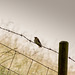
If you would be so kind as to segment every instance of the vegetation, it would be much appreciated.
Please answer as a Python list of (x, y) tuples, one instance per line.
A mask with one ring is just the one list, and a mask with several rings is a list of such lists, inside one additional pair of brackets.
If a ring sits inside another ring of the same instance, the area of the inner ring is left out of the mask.
[[(45, 67), (36, 62), (31, 60), (24, 56), (16, 52), (16, 55), (15, 52), (16, 51), (11, 50), (8, 48), (0, 44), (0, 64), (3, 65), (2, 67), (1, 65), (0, 68), (0, 75), (8, 75), (6, 74), (11, 75), (17, 75), (16, 73), (20, 74), (21, 75), (27, 75), (28, 72), (28, 75), (46, 75), (47, 72), (48, 70), (48, 74), (47, 75), (59, 75), (57, 73), (49, 69), (49, 70)], [(12, 48), (13, 49), (14, 49), (24, 54), (25, 55), (30, 57), (39, 62), (41, 62), (41, 63), (46, 65), (47, 66), (48, 66), (57, 71), (57, 67), (58, 68), (56, 65), (58, 64), (53, 63), (53, 62), (50, 57), (48, 53), (47, 56), (47, 58), (44, 57), (46, 57), (43, 51), (45, 50), (43, 48), (39, 48), (35, 45), (22, 38), (21, 38), (18, 36), (13, 35), (10, 33), (6, 32), (1, 35), (0, 36), (0, 42)], [(72, 72), (69, 71), (68, 75), (71, 74), (69, 75), (74, 75), (70, 73)], [(7, 68), (11, 69), (10, 70), (6, 69)], [(5, 68), (3, 67), (4, 66), (7, 67)], [(14, 71), (17, 73), (12, 72)], [(15, 56), (13, 55), (15, 54)], [(11, 62), (12, 60), (12, 64)], [(11, 63), (11, 67), (10, 65)], [(31, 68), (30, 66), (31, 64)]]

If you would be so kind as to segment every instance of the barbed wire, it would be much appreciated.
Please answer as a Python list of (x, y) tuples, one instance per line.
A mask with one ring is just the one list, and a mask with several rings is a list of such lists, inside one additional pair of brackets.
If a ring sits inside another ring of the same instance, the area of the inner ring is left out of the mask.
[[(17, 33), (8, 29), (7, 29), (0, 27), (0, 29), (13, 33), (22, 37), (23, 37), (28, 40), (28, 41), (33, 43), (36, 44), (36, 43), (29, 39), (25, 36), (23, 34)], [(44, 46), (41, 46), (44, 48), (52, 51), (56, 53), (58, 53), (58, 52), (50, 48), (48, 48)]]
[[(9, 70), (11, 69), (10, 68), (11, 66), (16, 53), (20, 54), (31, 60), (32, 60), (32, 61), (29, 67), (27, 74), (28, 75), (33, 62), (33, 61), (43, 66), (48, 69), (50, 69), (50, 70), (55, 72), (58, 73), (57, 71), (47, 66), (36, 60), (35, 60), (24, 54), (19, 52), (20, 51), (16, 51), (17, 50), (13, 49), (10, 47), (2, 43), (0, 43), (0, 44), (13, 51), (15, 51), (14, 57), (13, 55), (13, 57), (9, 68), (4, 67)], [(11, 70), (13, 73), (14, 71)], [(21, 74), (16, 73), (19, 75)], [(0, 63), (0, 65), (1, 65), (1, 64)], [(48, 71), (47, 70), (47, 72), (48, 72)], [(46, 75), (47, 75), (47, 74), (46, 73)]]
[[(0, 29), (13, 33), (22, 37), (23, 37), (28, 40), (28, 41), (33, 43), (36, 44), (36, 43), (29, 39), (25, 36), (23, 34), (17, 33), (11, 30), (1, 27), (0, 28)], [(43, 46), (42, 47), (55, 53), (60, 54), (58, 52), (50, 48)], [(75, 62), (75, 60), (73, 58), (69, 57), (68, 58), (74, 62)]]
[(67, 57), (74, 62), (75, 62), (75, 60), (70, 57)]

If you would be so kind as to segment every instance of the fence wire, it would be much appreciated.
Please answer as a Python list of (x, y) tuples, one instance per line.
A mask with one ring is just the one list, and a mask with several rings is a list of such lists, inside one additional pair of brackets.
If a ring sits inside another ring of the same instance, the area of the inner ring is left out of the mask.
[(28, 75), (33, 62), (33, 59), (29, 67), (27, 74)]
[[(18, 75), (21, 75), (16, 72), (6, 67), (1, 64), (0, 65), (1, 66), (8, 70), (13, 72)], [(6, 74), (5, 73), (5, 75), (6, 75)]]
[[(10, 69), (13, 62), (14, 58), (16, 54), (16, 50), (14, 54), (14, 55), (10, 64), (9, 69)], [(7, 73), (7, 75), (9, 74), (9, 70)]]
[(49, 68), (48, 67), (46, 74), (47, 75), (48, 75)]
[[(36, 44), (36, 43), (29, 39), (25, 36), (24, 35), (13, 31), (2, 27), (0, 27), (0, 29), (4, 30), (9, 32), (20, 36), (23, 37), (28, 40), (28, 41), (33, 43)], [(50, 48), (43, 46), (42, 47), (46, 49), (54, 52), (55, 53), (60, 54), (58, 52)], [(71, 61), (75, 62), (75, 60), (73, 59), (74, 58), (68, 57)]]
[[(27, 74), (28, 75), (33, 62), (33, 61), (43, 66), (48, 69), (46, 75), (48, 75), (48, 71), (50, 68), (50, 70), (55, 72), (58, 73), (57, 71), (47, 66), (36, 60), (35, 60), (24, 54), (19, 52), (20, 51), (15, 51), (17, 50), (13, 49), (10, 47), (2, 43), (0, 43), (0, 44), (9, 49), (10, 49), (10, 50), (15, 52), (13, 58), (9, 58), (12, 59), (11, 63), (9, 67), (10, 68), (4, 67), (6, 66), (1, 65), (3, 63), (0, 63), (0, 66), (1, 66), (9, 70), (7, 73), (7, 75), (8, 75), (9, 71), (11, 71), (17, 74), (17, 75), (21, 75), (16, 72), (10, 69), (11, 66), (13, 62), (14, 58), (17, 52), (18, 53), (22, 55), (31, 60), (32, 60), (32, 61), (29, 67)], [(4, 62), (8, 60), (10, 59), (5, 60)], [(8, 50), (8, 52), (9, 52), (9, 51)], [(7, 53), (7, 52), (6, 51), (6, 53)]]
[[(0, 27), (0, 29), (4, 30), (9, 32), (20, 36), (23, 37), (28, 40), (28, 41), (33, 43), (36, 44), (36, 43), (29, 39), (25, 36), (22, 34), (12, 31), (11, 30)], [(44, 46), (41, 46), (44, 48), (52, 51), (56, 53), (58, 53), (58, 52), (50, 48), (48, 48)]]

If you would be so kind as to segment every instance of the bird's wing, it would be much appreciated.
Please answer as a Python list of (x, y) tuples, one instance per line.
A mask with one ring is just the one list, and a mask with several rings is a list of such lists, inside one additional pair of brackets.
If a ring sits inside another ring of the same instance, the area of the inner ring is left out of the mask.
[(39, 39), (38, 38), (36, 39), (38, 43), (41, 43)]

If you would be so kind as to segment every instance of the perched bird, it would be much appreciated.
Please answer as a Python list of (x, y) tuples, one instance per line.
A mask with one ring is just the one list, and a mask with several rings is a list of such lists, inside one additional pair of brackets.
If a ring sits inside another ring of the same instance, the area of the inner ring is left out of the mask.
[(40, 41), (37, 37), (34, 37), (34, 43), (35, 43), (40, 47), (42, 47), (42, 45)]

